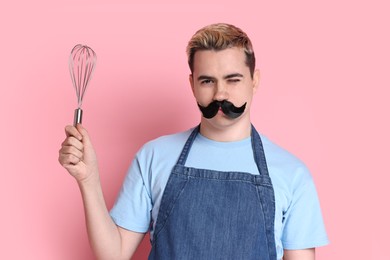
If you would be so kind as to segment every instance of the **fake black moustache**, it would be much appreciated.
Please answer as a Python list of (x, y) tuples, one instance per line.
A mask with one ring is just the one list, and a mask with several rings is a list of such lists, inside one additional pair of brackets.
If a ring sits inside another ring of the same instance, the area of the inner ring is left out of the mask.
[(214, 101), (210, 103), (207, 107), (201, 106), (198, 102), (198, 106), (202, 113), (205, 118), (209, 119), (214, 117), (218, 112), (219, 108), (221, 108), (223, 113), (230, 118), (234, 119), (235, 118), (239, 117), (244, 111), (247, 103), (246, 103), (240, 107), (237, 107), (232, 103), (226, 100), (222, 100), (224, 101)]

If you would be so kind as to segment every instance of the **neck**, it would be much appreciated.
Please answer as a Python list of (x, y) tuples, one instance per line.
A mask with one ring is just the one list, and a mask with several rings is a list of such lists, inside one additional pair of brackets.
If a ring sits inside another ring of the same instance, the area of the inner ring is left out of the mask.
[(200, 128), (200, 133), (207, 138), (215, 141), (222, 142), (226, 142), (239, 141), (249, 137), (251, 134), (251, 124), (249, 120), (242, 120), (242, 122), (235, 122), (229, 125), (220, 126), (216, 126), (212, 124), (207, 120), (202, 117)]

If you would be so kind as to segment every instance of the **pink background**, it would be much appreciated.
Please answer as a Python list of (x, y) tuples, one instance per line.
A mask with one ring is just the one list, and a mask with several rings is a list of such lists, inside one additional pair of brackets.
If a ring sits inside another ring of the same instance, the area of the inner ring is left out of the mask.
[[(262, 76), (260, 88), (252, 108), (253, 122), (260, 131), (301, 158), (312, 171), (318, 190), (331, 245), (318, 249), (317, 259), (389, 259), (388, 249), (390, 226), (389, 200), (389, 101), (390, 73), (389, 4), (386, 0), (356, 1), (234, 1), (152, 1), (37, 1), (9, 1), (0, 7), (1, 47), (0, 108), (2, 121), (0, 130), (1, 160), (0, 204), (1, 208), (1, 259), (93, 259), (87, 241), (82, 204), (76, 183), (57, 162), (58, 151), (64, 136), (63, 126), (72, 123), (76, 100), (68, 69), (68, 54), (76, 43), (91, 45), (98, 55), (98, 63), (84, 102), (84, 124), (89, 130), (99, 157), (103, 186), (108, 206), (112, 206), (131, 158), (144, 142), (161, 135), (188, 129), (199, 122), (199, 114), (189, 88), (185, 49), (186, 43), (196, 30), (210, 23), (227, 22), (243, 28), (252, 38)], [(146, 239), (134, 259), (142, 259), (146, 256), (149, 245)], [(148, 107), (143, 111), (138, 108), (146, 102)]]

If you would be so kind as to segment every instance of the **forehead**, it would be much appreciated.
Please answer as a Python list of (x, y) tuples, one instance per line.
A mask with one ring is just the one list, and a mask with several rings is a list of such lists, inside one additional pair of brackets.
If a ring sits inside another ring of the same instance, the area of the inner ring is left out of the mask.
[(235, 73), (237, 72), (244, 73), (246, 70), (249, 74), (249, 67), (245, 64), (246, 56), (243, 48), (233, 47), (228, 49), (220, 50), (201, 50), (196, 52), (194, 56), (194, 69), (193, 73), (197, 75), (202, 74), (214, 74)]

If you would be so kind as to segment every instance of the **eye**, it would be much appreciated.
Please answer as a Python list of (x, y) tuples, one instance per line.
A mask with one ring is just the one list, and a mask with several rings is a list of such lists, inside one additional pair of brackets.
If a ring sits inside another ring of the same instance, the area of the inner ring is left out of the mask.
[(227, 80), (229, 81), (227, 82), (232, 83), (236, 83), (242, 81), (238, 78), (232, 78)]
[(202, 86), (203, 85), (208, 85), (213, 83), (214, 81), (210, 79), (205, 79), (200, 82)]

